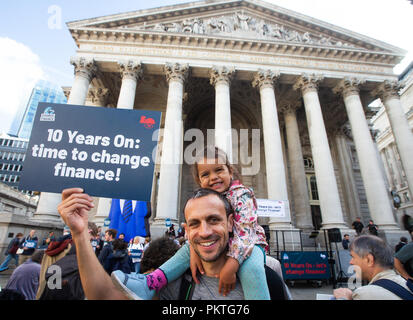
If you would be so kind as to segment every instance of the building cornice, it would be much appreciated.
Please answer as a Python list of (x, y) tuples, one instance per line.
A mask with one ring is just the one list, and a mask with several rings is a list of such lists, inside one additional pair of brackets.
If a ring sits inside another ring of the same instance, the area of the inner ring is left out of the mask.
[(195, 49), (201, 48), (231, 50), (237, 50), (266, 53), (285, 54), (304, 57), (308, 56), (315, 57), (356, 62), (380, 64), (393, 66), (399, 63), (403, 59), (403, 55), (386, 52), (370, 51), (364, 49), (345, 47), (324, 46), (317, 44), (310, 44), (282, 41), (258, 39), (235, 38), (230, 36), (172, 33), (151, 31), (120, 29), (86, 28), (70, 29), (70, 31), (79, 48), (81, 43), (98, 42), (116, 44), (139, 44), (163, 46), (168, 46), (173, 45), (191, 47)]

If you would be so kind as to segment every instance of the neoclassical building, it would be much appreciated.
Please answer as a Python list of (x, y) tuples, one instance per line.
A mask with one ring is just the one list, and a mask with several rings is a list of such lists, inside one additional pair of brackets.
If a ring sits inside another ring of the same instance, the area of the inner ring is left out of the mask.
[[(269, 226), (270, 231), (298, 229), (305, 230), (338, 228), (347, 233), (352, 222), (359, 215), (366, 224), (370, 218), (380, 227), (381, 235), (389, 239), (398, 239), (403, 232), (386, 187), (385, 169), (370, 130), (369, 121), (376, 112), (367, 106), (379, 96), (386, 107), (409, 187), (413, 189), (413, 138), (400, 102), (398, 77), (393, 73), (393, 68), (405, 56), (406, 50), (259, 0), (210, 0), (124, 13), (66, 23), (78, 48), (76, 56), (71, 59), (75, 72), (74, 84), (68, 92), (68, 103), (116, 108), (161, 110), (163, 134), (159, 142), (159, 155), (153, 181), (151, 231), (153, 235), (164, 233), (166, 217), (177, 223), (183, 220), (182, 207), (187, 196), (196, 186), (191, 176), (190, 165), (168, 160), (184, 158), (186, 148), (193, 142), (185, 133), (193, 127), (207, 133), (209, 129), (215, 129), (214, 141), (237, 161), (244, 171), (243, 182), (253, 188), (258, 198), (289, 201), (289, 209), (283, 217), (260, 219), (261, 223)], [(57, 219), (56, 206), (60, 199), (58, 194), (42, 193), (35, 217)], [(97, 210), (91, 214), (100, 224), (108, 213), (109, 199), (100, 199)], [(253, 165), (247, 160), (258, 156), (259, 171), (247, 170)], [(239, 160), (240, 149), (248, 151), (245, 161)], [(249, 133), (247, 139), (241, 139), (241, 131)]]
[[(372, 119), (373, 128), (376, 132), (375, 138), (380, 155), (384, 164), (386, 175), (388, 179), (388, 188), (400, 197), (400, 206), (397, 208), (399, 216), (402, 216), (403, 225), (407, 222), (405, 219), (407, 214), (413, 221), (413, 204), (411, 184), (409, 184), (408, 176), (405, 169), (394, 133), (385, 107), (381, 102), (380, 109)], [(402, 106), (410, 128), (413, 132), (413, 61), (398, 78), (402, 85), (402, 88), (399, 92)]]

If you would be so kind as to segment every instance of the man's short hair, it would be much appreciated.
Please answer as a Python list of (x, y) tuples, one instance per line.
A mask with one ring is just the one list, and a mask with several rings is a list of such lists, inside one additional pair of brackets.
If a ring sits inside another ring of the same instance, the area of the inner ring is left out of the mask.
[(34, 262), (36, 263), (41, 264), (44, 254), (44, 250), (40, 250), (36, 249), (32, 255), (30, 259)]
[(115, 239), (117, 234), (117, 230), (115, 229), (109, 229), (104, 233), (108, 233), (111, 237), (112, 236), (113, 239)]
[(155, 240), (151, 241), (144, 254), (141, 261), (140, 270), (141, 273), (144, 273), (152, 269), (156, 269), (160, 266), (175, 254), (179, 249), (179, 245), (173, 240), (167, 237), (163, 237)]
[(394, 261), (393, 256), (393, 252), (390, 246), (382, 239), (376, 236), (370, 235), (365, 235), (355, 238), (351, 243), (349, 249), (354, 252), (359, 256), (363, 258), (369, 254), (370, 254), (374, 257), (375, 263), (379, 265), (384, 268), (392, 268)]
[(232, 208), (227, 198), (220, 193), (211, 189), (201, 188), (196, 190), (195, 190), (191, 196), (187, 200), (184, 206), (184, 214), (187, 205), (190, 200), (201, 198), (206, 196), (213, 195), (217, 196), (223, 203), (225, 208), (227, 218), (232, 212), (233, 214)]

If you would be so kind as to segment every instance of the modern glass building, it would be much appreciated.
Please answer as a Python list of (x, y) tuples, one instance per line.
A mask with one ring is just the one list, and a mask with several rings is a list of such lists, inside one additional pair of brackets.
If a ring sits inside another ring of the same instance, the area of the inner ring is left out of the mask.
[(25, 108), (24, 112), (19, 112), (12, 126), (10, 134), (18, 136), (20, 138), (29, 139), (31, 132), (33, 124), (34, 117), (36, 113), (37, 107), (39, 102), (58, 103), (67, 103), (67, 100), (61, 87), (57, 85), (47, 81), (43, 80), (39, 80), (34, 87)]

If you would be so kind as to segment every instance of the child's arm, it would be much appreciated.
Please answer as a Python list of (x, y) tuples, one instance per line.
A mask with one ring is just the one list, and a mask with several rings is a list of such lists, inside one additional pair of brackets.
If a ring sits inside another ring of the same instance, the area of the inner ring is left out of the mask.
[(223, 296), (226, 296), (231, 290), (235, 289), (236, 279), (236, 274), (239, 268), (239, 264), (237, 260), (233, 258), (229, 257), (228, 258), (226, 262), (219, 275), (219, 293), (222, 293)]

